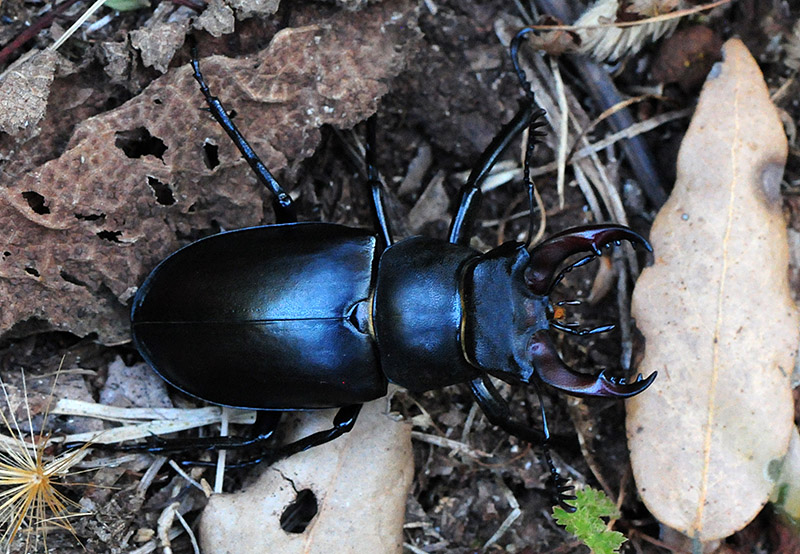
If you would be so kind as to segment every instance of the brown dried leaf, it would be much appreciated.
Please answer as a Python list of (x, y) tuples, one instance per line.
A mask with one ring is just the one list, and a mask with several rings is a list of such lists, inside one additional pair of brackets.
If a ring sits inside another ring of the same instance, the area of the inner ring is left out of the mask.
[[(256, 483), (243, 492), (213, 496), (203, 513), (200, 528), (202, 551), (210, 554), (231, 552), (231, 544), (237, 552), (316, 553), (401, 553), (406, 500), (413, 475), (413, 460), (409, 425), (393, 421), (381, 410), (386, 407), (385, 399), (365, 404), (353, 430), (334, 441), (293, 456), (268, 468)], [(289, 533), (281, 529), (280, 520), (285, 508), (295, 501), (298, 491), (310, 489), (318, 503), (318, 512), (303, 533)], [(303, 423), (290, 440), (331, 426), (332, 411), (303, 413)]]
[[(128, 310), (126, 303), (146, 275), (159, 261), (201, 230), (238, 228), (262, 222), (264, 201), (268, 196), (218, 125), (200, 107), (205, 105), (188, 65), (176, 68), (147, 87), (142, 94), (114, 110), (88, 120), (77, 127), (62, 156), (23, 174), (9, 177), (0, 190), (0, 227), (4, 229), (0, 255), (1, 333), (26, 320), (39, 320), (45, 328), (56, 328), (84, 336), (95, 331), (106, 344), (128, 341)], [(387, 91), (387, 82), (401, 71), (419, 33), (416, 23), (416, 4), (406, 0), (386, 1), (356, 13), (336, 13), (314, 25), (283, 29), (265, 50), (239, 60), (215, 56), (202, 60), (203, 71), (213, 91), (238, 113), (237, 124), (270, 169), (280, 171), (289, 161), (310, 157), (319, 141), (319, 127), (326, 123), (347, 129), (376, 111), (378, 99)], [(204, 160), (204, 151), (216, 148), (219, 164), (211, 169)], [(299, 8), (294, 15), (305, 17)]]
[(723, 49), (724, 61), (712, 70), (679, 154), (676, 189), (655, 220), (651, 235), (656, 257), (655, 265), (645, 270), (635, 288), (632, 311), (648, 342), (641, 372), (659, 371), (659, 377), (649, 391), (628, 401), (628, 434), (635, 479), (645, 504), (660, 521), (702, 542), (724, 537), (745, 526), (765, 504), (776, 479), (774, 468), (786, 454), (793, 425), (793, 406), (789, 379), (798, 343), (798, 314), (789, 294), (787, 278), (788, 250), (779, 187), (787, 152), (786, 136), (757, 64), (740, 40), (729, 40)]
[(245, 19), (257, 15), (269, 15), (276, 12), (281, 0), (228, 0), (228, 4), (235, 10), (239, 19)]
[[(170, 3), (165, 2), (159, 4), (151, 17), (143, 27), (130, 32), (130, 40), (133, 47), (141, 51), (142, 62), (147, 67), (153, 67), (162, 73), (166, 73), (169, 64), (175, 54), (183, 45), (186, 33), (189, 28), (191, 11), (187, 9), (183, 11), (176, 11)], [(231, 13), (231, 29), (233, 25)]]
[(33, 51), (16, 61), (5, 71), (0, 79), (0, 131), (14, 135), (26, 134), (28, 138), (36, 135), (38, 131), (37, 125), (44, 116), (51, 85), (55, 74), (58, 56), (54, 51)]
[(686, 91), (698, 86), (704, 81), (713, 64), (720, 60), (720, 50), (723, 42), (712, 29), (703, 25), (698, 25), (678, 30), (675, 34), (661, 43), (657, 57), (653, 63), (652, 73), (655, 80), (664, 83), (678, 82), (682, 89)]
[(197, 19), (195, 26), (200, 29), (206, 30), (210, 34), (215, 37), (219, 37), (233, 32), (235, 21), (233, 9), (226, 4), (223, 0), (211, 0), (204, 11)]

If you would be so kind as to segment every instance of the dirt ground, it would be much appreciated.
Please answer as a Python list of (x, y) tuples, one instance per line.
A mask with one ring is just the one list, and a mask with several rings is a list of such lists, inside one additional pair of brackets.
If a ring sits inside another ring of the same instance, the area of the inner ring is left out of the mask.
[[(188, 72), (189, 48), (182, 40), (196, 16), (190, 0), (129, 11), (100, 10), (90, 21), (113, 16), (91, 33), (78, 33), (59, 50), (61, 58), (36, 78), (51, 82), (39, 94), (31, 76), (29, 108), (43, 93), (47, 108), (27, 126), (4, 116), (0, 150), (7, 199), (17, 191), (40, 191), (23, 197), (36, 214), (23, 222), (9, 209), (0, 212), (4, 235), (28, 235), (28, 243), (9, 238), (3, 261), (38, 240), (71, 246), (52, 250), (31, 246), (22, 270), (38, 278), (37, 287), (54, 271), (59, 283), (30, 289), (18, 284), (22, 277), (0, 266), (4, 294), (0, 359), (3, 381), (19, 387), (19, 368), (25, 368), (36, 402), (49, 393), (48, 379), (59, 366), (81, 369), (60, 382), (56, 397), (69, 395), (67, 383), (84, 399), (97, 399), (106, 382), (109, 364), (117, 355), (130, 364), (140, 359), (125, 337), (131, 292), (166, 253), (215, 231), (275, 221), (269, 198), (205, 113), (179, 114), (203, 103)], [(503, 40), (525, 23), (524, 2), (430, 0), (417, 5), (390, 1), (387, 8), (342, 2), (282, 2), (274, 14), (260, 13), (235, 21), (235, 31), (214, 36), (206, 30), (193, 30), (202, 59), (214, 55), (269, 65), (260, 55), (279, 30), (330, 21), (349, 22), (331, 42), (341, 48), (387, 49), (380, 61), (334, 79), (358, 89), (337, 91), (337, 119), (320, 117), (314, 124), (293, 112), (273, 118), (259, 114), (273, 99), (248, 97), (247, 85), (225, 86), (240, 71), (220, 60), (202, 62), (214, 93), (236, 112), (235, 119), (297, 201), (299, 218), (368, 227), (372, 224), (363, 176), (347, 150), (363, 134), (365, 118), (378, 111), (378, 165), (388, 187), (388, 214), (398, 237), (419, 234), (445, 239), (458, 190), (475, 160), (524, 97)], [(397, 393), (392, 406), (409, 420), (426, 409), (434, 423), (425, 433), (456, 439), (494, 456), (487, 460), (419, 441), (414, 441), (415, 478), (407, 504), (405, 542), (417, 552), (473, 552), (558, 553), (589, 551), (553, 521), (540, 449), (507, 436), (478, 415), (466, 384), (415, 395)], [(726, 39), (740, 36), (757, 60), (787, 122), (800, 120), (796, 74), (800, 63), (800, 36), (792, 33), (800, 8), (792, 2), (743, 0), (679, 20), (676, 40), (647, 41), (616, 63), (596, 66), (609, 71), (623, 98), (651, 95), (627, 108), (635, 122), (694, 106), (704, 78)], [(580, 401), (546, 391), (544, 399), (557, 464), (573, 483), (603, 489), (622, 509), (614, 527), (629, 538), (622, 552), (673, 552), (658, 523), (637, 498), (628, 459), (622, 402), (607, 400)], [(115, 469), (75, 476), (76, 484), (106, 480), (113, 488), (71, 486), (66, 493), (73, 499), (90, 498), (96, 514), (73, 521), (77, 536), (89, 552), (130, 552), (153, 539), (135, 533), (154, 529), (178, 478), (165, 466), (143, 498), (134, 488), (148, 464), (145, 455)], [(584, 326), (622, 321), (621, 330), (590, 337), (558, 336), (562, 356), (571, 366), (594, 372), (626, 363), (635, 368), (643, 353), (643, 340), (627, 318), (631, 281), (618, 297), (613, 263), (576, 270), (559, 288), (558, 299), (593, 299), (574, 310)], [(598, 152), (623, 202), (628, 224), (645, 236), (674, 181), (677, 151), (690, 115), (671, 120), (642, 135), (638, 146), (656, 178), (630, 164), (631, 154), (616, 143)], [(524, 239), (527, 229), (526, 200), (517, 175), (485, 194), (473, 246), (485, 249), (507, 240)], [(534, 178), (546, 212), (546, 234), (597, 221), (569, 166), (561, 206), (555, 169)], [(719, 544), (716, 551), (730, 553), (787, 553), (800, 551), (800, 541), (768, 507), (747, 527)], [(587, 124), (606, 110), (583, 66), (566, 54), (554, 59), (571, 101)], [(0, 42), (6, 44), (42, 15), (46, 4), (10, 0), (1, 5)], [(800, 157), (791, 133), (789, 159), (781, 188), (788, 225), (800, 232)], [(35, 48), (45, 49), (88, 5), (77, 3), (31, 40), (4, 57), (6, 66)], [(130, 164), (147, 163), (148, 187), (121, 192), (128, 166), (115, 169), (105, 153), (115, 138)], [(508, 386), (504, 391), (518, 415), (537, 428), (542, 421), (534, 390)], [(393, 10), (405, 18), (386, 40), (403, 41), (390, 49), (370, 22)], [(548, 136), (534, 154), (533, 168), (553, 162), (559, 146), (549, 125)], [(59, 530), (48, 535), (49, 552), (83, 552), (70, 534)], [(75, 219), (44, 222), (71, 201), (87, 207), (79, 230), (74, 230)], [(74, 168), (94, 135), (99, 170)], [(0, 109), (9, 109), (24, 91), (0, 85)], [(493, 545), (483, 548), (517, 505), (521, 514)], [(191, 525), (204, 505), (202, 495), (185, 491), (192, 499), (185, 516)], [(53, 435), (83, 430), (65, 417), (50, 422)], [(153, 127), (141, 124), (159, 101), (170, 107)], [(604, 119), (588, 133), (593, 143), (615, 132)], [(234, 490), (250, 480), (247, 471), (231, 472), (226, 487)], [(73, 193), (68, 187), (90, 173), (92, 189)], [(79, 245), (92, 257), (70, 267), (58, 260), (78, 256)], [(163, 50), (163, 72), (142, 60)], [(185, 535), (173, 541), (173, 552), (193, 551)], [(519, 146), (506, 155), (511, 169), (519, 170)], [(293, 67), (305, 63), (302, 52), (286, 50)], [(176, 406), (194, 405), (194, 400), (174, 392)], [(790, 277), (796, 296), (800, 272), (794, 267)], [(105, 113), (106, 119), (84, 128), (80, 124)], [(84, 241), (84, 233), (102, 239), (100, 246)], [(304, 90), (305, 82), (286, 84), (287, 90)], [(169, 157), (183, 145), (203, 145)], [(218, 22), (227, 14), (214, 3)], [(45, 181), (60, 184), (44, 193)], [(140, 247), (120, 251), (141, 238)], [(578, 1), (564, 3), (580, 12)], [(142, 28), (152, 34), (136, 38)]]

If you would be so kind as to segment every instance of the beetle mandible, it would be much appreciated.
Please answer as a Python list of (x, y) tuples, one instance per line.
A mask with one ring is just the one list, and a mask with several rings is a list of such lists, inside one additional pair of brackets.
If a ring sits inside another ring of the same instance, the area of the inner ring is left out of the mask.
[[(187, 245), (161, 262), (146, 279), (135, 296), (131, 315), (133, 340), (142, 356), (160, 376), (183, 392), (216, 404), (259, 411), (261, 430), (256, 439), (206, 439), (206, 447), (231, 448), (268, 439), (277, 426), (281, 411), (339, 408), (331, 428), (272, 450), (272, 461), (335, 439), (353, 428), (363, 403), (386, 395), (388, 381), (418, 392), (465, 382), (490, 422), (520, 439), (542, 444), (551, 474), (550, 483), (562, 507), (571, 487), (559, 476), (547, 450), (549, 435), (543, 414), (543, 433), (512, 418), (508, 404), (492, 384), (491, 376), (513, 384), (534, 385), (539, 381), (576, 396), (630, 397), (650, 386), (656, 374), (633, 382), (575, 372), (562, 361), (548, 332), (551, 326), (578, 334), (605, 331), (610, 327), (579, 331), (554, 323), (548, 295), (567, 271), (601, 254), (602, 247), (623, 240), (651, 249), (646, 240), (627, 227), (611, 224), (586, 226), (564, 231), (532, 248), (527, 244), (510, 241), (484, 254), (467, 246), (481, 199), (480, 185), (504, 149), (527, 128), (529, 132), (524, 181), (531, 192), (528, 162), (543, 116), (518, 65), (517, 52), (524, 30), (512, 42), (512, 59), (528, 98), (485, 150), (462, 189), (447, 241), (419, 236), (395, 242), (382, 203), (382, 185), (375, 164), (375, 123), (370, 120), (365, 159), (376, 232), (327, 223), (297, 223), (292, 199), (256, 155), (205, 82), (193, 46), (191, 66), (212, 115), (232, 139), (261, 182), (272, 191), (277, 224), (219, 233)], [(587, 255), (558, 273), (566, 258), (581, 253)]]

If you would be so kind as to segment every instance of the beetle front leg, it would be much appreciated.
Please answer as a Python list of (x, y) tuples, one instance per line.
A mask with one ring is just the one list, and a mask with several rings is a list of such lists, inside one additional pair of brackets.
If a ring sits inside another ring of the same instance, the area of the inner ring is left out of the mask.
[(470, 381), (470, 387), (473, 395), (489, 421), (514, 436), (526, 442), (540, 444), (543, 450), (545, 459), (550, 475), (548, 479), (548, 487), (553, 494), (558, 504), (567, 511), (574, 512), (575, 508), (565, 502), (576, 498), (569, 493), (574, 487), (567, 485), (568, 481), (560, 475), (552, 459), (549, 449), (549, 442), (550, 436), (541, 395), (537, 386), (536, 391), (539, 398), (542, 418), (543, 433), (512, 419), (509, 405), (494, 386), (488, 377), (483, 376)]
[(526, 103), (509, 123), (505, 125), (482, 154), (460, 191), (457, 211), (452, 220), (449, 233), (449, 243), (467, 245), (471, 237), (475, 218), (479, 208), (482, 194), (480, 187), (498, 158), (511, 142), (527, 128), (539, 126), (533, 120), (542, 116), (545, 112), (533, 104)]
[(367, 185), (371, 195), (373, 214), (379, 233), (383, 240), (385, 248), (389, 246), (394, 242), (389, 222), (385, 212), (385, 208), (383, 200), (383, 183), (380, 178), (379, 172), (376, 166), (376, 124), (377, 117), (374, 115), (367, 120), (367, 135), (365, 145), (365, 161), (367, 177)]
[(235, 125), (219, 99), (212, 95), (200, 71), (196, 43), (191, 46), (191, 65), (194, 71), (194, 78), (198, 83), (209, 107), (208, 110), (228, 135), (237, 147), (255, 174), (259, 181), (273, 193), (273, 205), (278, 223), (288, 223), (296, 221), (296, 211), (291, 197), (273, 176)]

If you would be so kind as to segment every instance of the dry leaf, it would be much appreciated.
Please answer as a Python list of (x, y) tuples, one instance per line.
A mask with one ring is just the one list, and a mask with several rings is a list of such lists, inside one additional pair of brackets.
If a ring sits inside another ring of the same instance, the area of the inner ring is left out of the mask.
[[(101, 342), (108, 344), (129, 341), (129, 310), (126, 304), (144, 278), (161, 259), (202, 232), (243, 227), (261, 222), (268, 196), (221, 128), (202, 110), (203, 98), (187, 64), (156, 80), (139, 95), (113, 111), (89, 119), (76, 128), (62, 155), (20, 175), (7, 175), (0, 192), (0, 226), (4, 230), (0, 253), (0, 296), (5, 300), (0, 315), (0, 335), (19, 322), (39, 322), (44, 329), (57, 328), (81, 336), (96, 332)], [(313, 25), (287, 28), (276, 34), (268, 47), (241, 60), (213, 56), (200, 62), (213, 92), (240, 115), (235, 120), (270, 169), (277, 171), (312, 154), (320, 138), (319, 127), (326, 123), (347, 129), (373, 113), (390, 80), (400, 72), (419, 35), (415, 2), (395, 0), (379, 3), (357, 13), (337, 12)], [(309, 19), (299, 7), (292, 15)]]
[[(197, 19), (195, 24), (196, 28), (203, 29), (213, 36), (218, 37), (234, 32), (235, 19), (233, 9), (226, 4), (223, 0), (211, 0)], [(278, 5), (275, 5), (276, 10)]]
[(713, 64), (720, 60), (720, 52), (723, 42), (711, 28), (700, 25), (679, 29), (676, 33), (661, 43), (657, 56), (653, 62), (652, 71), (653, 78), (659, 83), (672, 83), (677, 82), (684, 91), (690, 90), (702, 84)]
[(37, 125), (44, 116), (51, 85), (55, 74), (58, 56), (54, 51), (32, 51), (13, 63), (3, 74), (0, 80), (0, 131), (14, 135), (25, 133), (29, 137), (35, 136), (38, 131)]
[[(173, 4), (166, 3), (159, 3), (149, 20), (139, 29), (133, 30), (129, 33), (131, 45), (141, 52), (142, 61), (145, 67), (153, 67), (162, 73), (166, 73), (169, 64), (175, 54), (181, 47), (191, 23), (191, 10), (187, 9), (175, 11)], [(231, 21), (231, 29), (233, 25)]]
[(729, 535), (748, 524), (766, 502), (777, 478), (773, 469), (786, 454), (793, 425), (793, 405), (789, 380), (798, 343), (798, 314), (789, 292), (787, 276), (788, 248), (779, 187), (788, 149), (785, 134), (757, 64), (740, 40), (729, 40), (723, 49), (724, 62), (714, 67), (704, 87), (696, 113), (680, 149), (675, 189), (656, 219), (650, 235), (656, 257), (654, 266), (644, 270), (633, 296), (633, 314), (647, 341), (642, 373), (660, 372), (649, 391), (628, 401), (628, 434), (635, 479), (645, 504), (661, 522), (703, 542)]
[[(256, 483), (243, 492), (213, 496), (203, 513), (200, 528), (202, 551), (208, 554), (235, 552), (272, 552), (284, 554), (377, 553), (401, 553), (406, 500), (413, 475), (413, 461), (409, 425), (392, 421), (383, 411), (387, 401), (379, 400), (365, 405), (352, 431), (331, 442), (283, 460), (267, 468)], [(288, 533), (281, 528), (281, 516), (302, 490), (310, 490), (316, 499), (318, 511), (302, 533)], [(303, 423), (287, 441), (331, 426), (333, 411), (304, 413)]]

